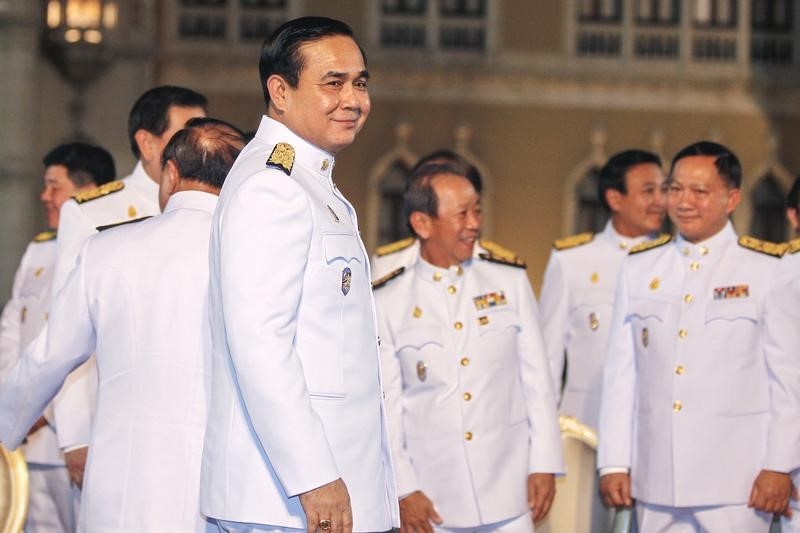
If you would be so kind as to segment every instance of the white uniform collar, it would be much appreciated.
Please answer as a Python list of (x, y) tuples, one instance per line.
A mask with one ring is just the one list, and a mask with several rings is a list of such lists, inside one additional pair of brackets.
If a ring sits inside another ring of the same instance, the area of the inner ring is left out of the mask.
[(679, 234), (675, 242), (678, 249), (685, 256), (696, 258), (711, 255), (717, 253), (730, 243), (737, 241), (738, 237), (729, 219), (721, 231), (708, 239), (699, 243), (689, 243), (683, 236)]
[(611, 219), (609, 219), (602, 233), (603, 237), (607, 239), (612, 245), (616, 249), (623, 253), (627, 254), (630, 249), (634, 246), (651, 238), (651, 235), (645, 235), (634, 237), (626, 237), (619, 234), (614, 228)]
[(157, 199), (158, 197), (159, 185), (148, 176), (144, 169), (141, 161), (138, 161), (133, 171), (130, 175), (123, 179), (126, 185), (134, 188), (141, 192), (145, 197)]
[(297, 135), (283, 124), (266, 116), (263, 116), (255, 137), (268, 144), (274, 144), (278, 142), (284, 142), (290, 144), (295, 152), (294, 165), (302, 167), (309, 172), (327, 181), (331, 180), (335, 159), (333, 155), (310, 143)]
[(186, 208), (202, 210), (209, 213), (213, 213), (217, 204), (218, 196), (207, 192), (199, 191), (180, 191), (170, 196), (164, 209), (164, 213), (178, 209)]
[(414, 267), (416, 271), (423, 279), (433, 283), (439, 283), (456, 282), (463, 278), (464, 274), (471, 264), (472, 258), (459, 265), (455, 265), (448, 268), (437, 267), (424, 260), (420, 254)]

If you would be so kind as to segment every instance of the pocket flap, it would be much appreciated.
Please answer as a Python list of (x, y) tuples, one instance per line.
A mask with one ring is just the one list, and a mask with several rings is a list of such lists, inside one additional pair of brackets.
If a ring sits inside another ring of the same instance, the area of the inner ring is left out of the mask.
[(411, 348), (420, 349), (425, 345), (431, 343), (443, 346), (442, 332), (441, 327), (434, 325), (416, 325), (401, 329), (396, 333), (395, 349), (399, 351), (404, 348)]
[(362, 257), (362, 251), (356, 239), (352, 234), (342, 233), (331, 233), (322, 235), (326, 261), (330, 263), (338, 259), (349, 262), (354, 260), (360, 262)]
[(515, 309), (507, 309), (503, 309), (479, 314), (475, 319), (477, 322), (478, 331), (480, 335), (493, 331), (497, 332), (510, 327), (521, 329), (521, 323), (518, 314)]
[(672, 303), (663, 299), (645, 298), (631, 298), (628, 315), (632, 316), (636, 316), (642, 319), (653, 318), (663, 321)]
[(708, 303), (706, 310), (706, 322), (717, 319), (729, 320), (746, 319), (756, 322), (758, 321), (758, 307), (754, 301), (744, 300), (717, 300)]

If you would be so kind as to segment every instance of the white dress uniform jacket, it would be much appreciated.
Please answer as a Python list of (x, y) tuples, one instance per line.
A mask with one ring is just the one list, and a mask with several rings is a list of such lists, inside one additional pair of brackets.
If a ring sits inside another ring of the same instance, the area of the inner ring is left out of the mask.
[(527, 476), (531, 473), (563, 473), (560, 433), (553, 390), (541, 335), (535, 299), (524, 269), (475, 259), (447, 270), (434, 267), (420, 258), (408, 271), (383, 286), (376, 284), (375, 294), (379, 317), (380, 346), (399, 495), (405, 496), (419, 489), (431, 498), (446, 527), (472, 527), (517, 517), (527, 512)]
[[(42, 232), (29, 244), (22, 258), (14, 279), (11, 298), (6, 305), (0, 318), (0, 375), (3, 379), (17, 362), (25, 347), (35, 339), (47, 320), (56, 251), (56, 232)], [(63, 455), (59, 447), (55, 432), (51, 424), (53, 419), (52, 409), (49, 405), (45, 413), (48, 423), (28, 437), (22, 449), (29, 467), (30, 501), (25, 528), (27, 533), (58, 533), (75, 531), (74, 503)]]
[(79, 531), (140, 533), (204, 531), (205, 522), (199, 513), (199, 476), (209, 386), (211, 338), (208, 326), (207, 283), (208, 237), (216, 196), (191, 190), (172, 195), (162, 216), (109, 230), (87, 240), (80, 253), (79, 263), (52, 304), (49, 323), (50, 333), (44, 359), (28, 352), (11, 374), (0, 395), (0, 440), (13, 449), (70, 372), (96, 350), (98, 374), (97, 411), (91, 438), (79, 520)]
[[(602, 380), (602, 370), (607, 347), (615, 290), (621, 264), (631, 247), (643, 241), (647, 237), (629, 238), (618, 235), (610, 220), (602, 232), (594, 235), (587, 233), (556, 241), (546, 269), (539, 302), (544, 340), (557, 399), (560, 395), (560, 413), (572, 416), (593, 428), (597, 428)], [(565, 361), (568, 367), (562, 395), (561, 390)]]
[[(359, 236), (355, 210), (332, 183), (333, 156), (303, 140), (277, 121), (264, 117), (254, 139), (242, 151), (224, 184), (212, 227), (210, 300), (214, 353), (211, 408), (203, 458), (202, 509), (207, 516), (225, 520), (305, 529), (305, 517), (297, 495), (342, 477), (350, 494), (355, 531), (385, 531), (400, 523), (383, 404), (374, 310), (367, 255)], [(282, 168), (267, 166), (267, 159), (283, 161)]]
[(730, 223), (719, 233), (702, 243), (692, 244), (680, 237), (666, 244), (630, 255), (622, 265), (603, 383), (598, 464), (599, 468), (630, 468), (633, 497), (650, 504), (677, 507), (740, 505), (747, 502), (753, 482), (762, 469), (789, 472), (800, 465), (793, 437), (800, 407), (793, 391), (798, 384), (790, 382), (800, 363), (796, 353), (778, 349), (765, 339), (765, 324), (769, 323), (765, 307), (780, 259), (741, 246)]
[[(60, 211), (56, 266), (53, 281), (53, 298), (63, 285), (74, 266), (82, 245), (86, 239), (97, 232), (97, 227), (159, 214), (158, 195), (158, 185), (148, 176), (139, 161), (130, 175), (123, 179), (100, 187), (111, 192), (82, 203), (71, 200), (64, 203)], [(90, 360), (71, 375), (54, 401), (55, 422), (61, 449), (70, 449), (88, 444), (94, 408), (97, 380), (94, 361)]]

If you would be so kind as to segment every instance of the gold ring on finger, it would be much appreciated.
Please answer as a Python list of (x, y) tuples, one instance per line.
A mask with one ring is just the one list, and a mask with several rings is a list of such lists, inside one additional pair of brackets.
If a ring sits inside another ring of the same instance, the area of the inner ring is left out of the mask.
[(318, 522), (318, 526), (319, 530), (324, 531), (330, 531), (331, 529), (332, 523), (331, 525), (331, 520), (327, 519), (322, 519)]

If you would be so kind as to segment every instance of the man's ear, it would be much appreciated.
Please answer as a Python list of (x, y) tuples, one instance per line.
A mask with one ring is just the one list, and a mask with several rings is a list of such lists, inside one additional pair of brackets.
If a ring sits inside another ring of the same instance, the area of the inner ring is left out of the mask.
[(266, 86), (270, 99), (270, 104), (275, 107), (276, 111), (280, 113), (285, 112), (288, 102), (290, 91), (289, 92), (290, 87), (286, 80), (281, 76), (273, 73), (266, 81)]
[(162, 173), (162, 180), (166, 189), (170, 195), (174, 194), (178, 190), (180, 183), (180, 175), (177, 166), (174, 161), (170, 159), (165, 166)]
[(420, 239), (424, 240), (429, 238), (431, 233), (431, 223), (432, 221), (430, 216), (420, 211), (415, 211), (410, 216), (409, 221), (415, 233)]
[(606, 201), (610, 208), (612, 212), (618, 212), (621, 208), (624, 196), (621, 192), (615, 189), (607, 189), (605, 192), (605, 197)]
[(149, 162), (154, 159), (155, 146), (153, 134), (143, 129), (138, 129), (133, 136), (139, 150), (141, 160)]
[(790, 224), (791, 228), (794, 232), (798, 232), (800, 229), (800, 217), (797, 208), (786, 208), (786, 217)]

